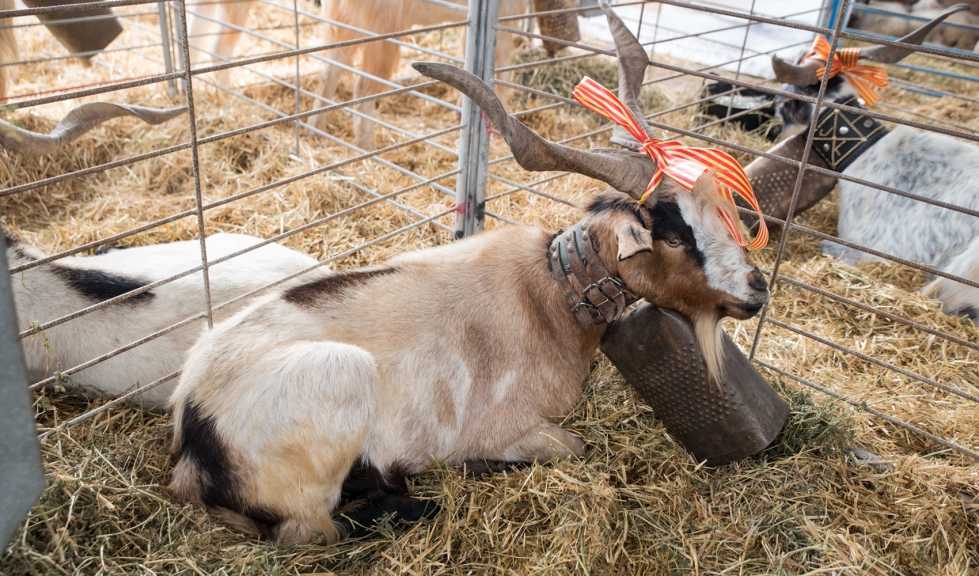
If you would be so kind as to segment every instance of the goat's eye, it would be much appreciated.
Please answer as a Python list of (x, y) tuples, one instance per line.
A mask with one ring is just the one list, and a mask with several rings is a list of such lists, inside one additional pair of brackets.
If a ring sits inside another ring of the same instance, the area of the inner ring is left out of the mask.
[(672, 248), (676, 248), (680, 246), (682, 242), (681, 241), (681, 240), (675, 237), (670, 237), (665, 240), (666, 244), (670, 247)]

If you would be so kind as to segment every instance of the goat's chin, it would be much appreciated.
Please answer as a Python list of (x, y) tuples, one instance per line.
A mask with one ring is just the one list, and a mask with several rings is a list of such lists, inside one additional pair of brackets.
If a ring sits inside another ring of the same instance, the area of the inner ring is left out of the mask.
[(730, 317), (739, 320), (746, 320), (751, 318), (758, 314), (765, 304), (761, 303), (732, 302), (726, 301), (722, 303), (723, 316)]
[(723, 369), (724, 365), (723, 332), (720, 320), (714, 315), (699, 315), (693, 318), (694, 332), (707, 367), (709, 380), (719, 385), (723, 376)]

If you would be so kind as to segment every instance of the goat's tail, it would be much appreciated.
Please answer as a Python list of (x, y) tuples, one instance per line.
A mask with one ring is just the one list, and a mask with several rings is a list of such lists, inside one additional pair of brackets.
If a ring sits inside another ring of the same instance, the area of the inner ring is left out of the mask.
[[(17, 61), (18, 57), (18, 53), (14, 29), (9, 27), (12, 23), (12, 18), (4, 18), (0, 20), (0, 64), (8, 64)], [(12, 74), (12, 66), (2, 66), (0, 69), (0, 98), (6, 98)], [(0, 10), (13, 10), (15, 0), (0, 0)]]

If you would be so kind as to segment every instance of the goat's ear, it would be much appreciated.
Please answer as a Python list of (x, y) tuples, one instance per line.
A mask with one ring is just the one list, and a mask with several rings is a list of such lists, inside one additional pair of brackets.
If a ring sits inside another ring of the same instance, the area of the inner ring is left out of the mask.
[(653, 242), (651, 232), (630, 218), (621, 218), (615, 227), (615, 231), (618, 247), (618, 260), (623, 261), (641, 252), (652, 252), (653, 248)]

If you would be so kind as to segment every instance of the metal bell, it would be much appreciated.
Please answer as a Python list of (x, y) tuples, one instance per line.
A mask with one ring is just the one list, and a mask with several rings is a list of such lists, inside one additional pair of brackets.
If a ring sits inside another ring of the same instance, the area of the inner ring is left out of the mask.
[(602, 339), (601, 349), (651, 408), (673, 436), (698, 459), (712, 466), (730, 463), (760, 451), (769, 445), (782, 428), (788, 416), (789, 406), (768, 384), (747, 358), (726, 334), (723, 338), (723, 376), (719, 385), (709, 379), (706, 365), (695, 338), (692, 324), (680, 313), (646, 303), (624, 315), (610, 325)]

